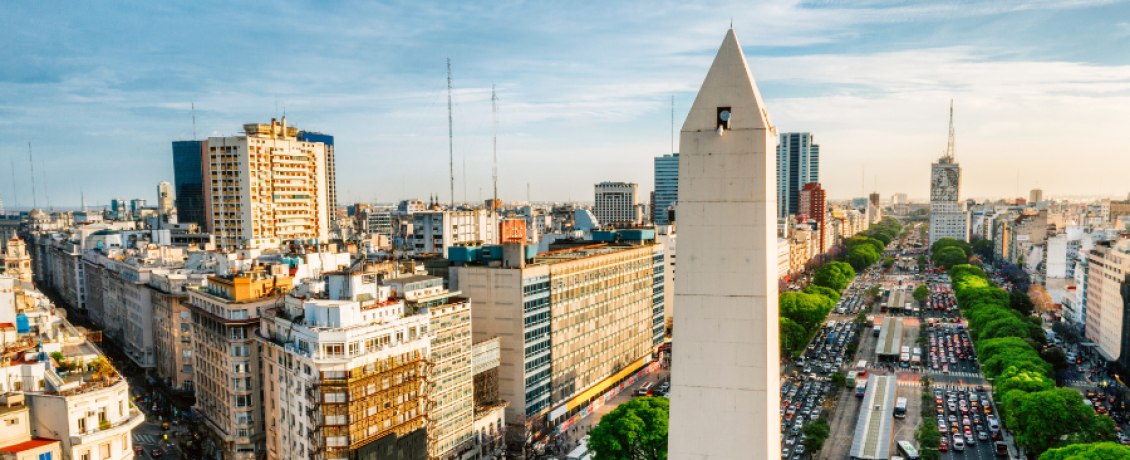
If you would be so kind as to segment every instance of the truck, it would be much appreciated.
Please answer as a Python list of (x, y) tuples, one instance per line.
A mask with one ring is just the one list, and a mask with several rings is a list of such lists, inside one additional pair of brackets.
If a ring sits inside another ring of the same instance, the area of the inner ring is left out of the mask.
[(914, 347), (912, 352), (911, 359), (911, 363), (916, 365), (921, 364), (922, 352), (920, 347)]
[(995, 455), (1004, 457), (1009, 456), (1007, 444), (1003, 442), (1000, 441), (996, 442), (995, 441), (994, 452)]
[(880, 324), (876, 324), (873, 329), (873, 333), (874, 337), (879, 337), (881, 332), (881, 322)]
[(834, 343), (837, 335), (835, 332), (829, 332), (826, 337), (825, 342), (826, 344), (830, 344)]

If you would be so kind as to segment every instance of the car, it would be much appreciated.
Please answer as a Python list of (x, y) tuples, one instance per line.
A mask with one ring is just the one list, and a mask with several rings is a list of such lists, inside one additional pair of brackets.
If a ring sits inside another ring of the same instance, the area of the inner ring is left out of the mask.
[(979, 440), (984, 441), (989, 439), (989, 437), (988, 433), (983, 430), (979, 430), (977, 435)]
[(947, 365), (943, 365), (942, 368), (942, 372), (945, 373), (949, 373), (949, 366)]
[(803, 454), (805, 450), (805, 448), (803, 444), (800, 444), (796, 446), (795, 451), (796, 454)]
[(785, 448), (787, 449), (783, 449), (781, 458), (789, 458), (789, 453), (790, 455), (789, 449)]
[(153, 449), (152, 451), (151, 449), (150, 456), (153, 458), (158, 458), (162, 457), (163, 454), (161, 450), (157, 449)]
[(796, 442), (797, 438), (793, 437), (790, 437), (785, 440), (785, 445), (788, 446), (793, 446)]
[(143, 451), (143, 448), (140, 446), (135, 446), (134, 451), (135, 451), (135, 455), (141, 455)]
[(939, 450), (942, 451), (948, 451), (948, 443), (943, 439), (939, 444)]

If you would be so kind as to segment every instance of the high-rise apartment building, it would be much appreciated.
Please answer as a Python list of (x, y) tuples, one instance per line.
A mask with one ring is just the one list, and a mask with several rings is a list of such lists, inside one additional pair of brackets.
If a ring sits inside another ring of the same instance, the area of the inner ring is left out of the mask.
[(870, 204), (877, 207), (880, 206), (880, 195), (876, 192), (874, 192), (869, 195), (870, 200)]
[(1039, 202), (1043, 201), (1043, 191), (1040, 189), (1034, 189), (1030, 191), (1029, 203), (1033, 205)]
[(336, 192), (336, 166), (334, 148), (334, 136), (316, 132), (300, 131), (297, 138), (301, 141), (313, 143), (322, 143), (325, 147), (326, 185), (328, 208), (331, 214), (335, 213), (337, 209), (338, 198)]
[(820, 254), (826, 252), (825, 242), (827, 209), (826, 204), (825, 192), (819, 183), (809, 183), (804, 185), (803, 189), (798, 194), (798, 201), (797, 214), (805, 216), (808, 220), (812, 220), (816, 222), (818, 226), (816, 230), (818, 234), (818, 249)]
[(207, 287), (192, 286), (188, 290), (193, 327), (195, 368), (194, 384), (196, 403), (193, 409), (222, 453), (222, 459), (249, 460), (261, 458), (265, 449), (266, 429), (262, 386), (287, 384), (272, 378), (266, 381), (262, 378), (265, 359), (253, 335), (259, 326), (261, 312), (280, 303), (294, 285), (291, 277), (272, 277), (261, 271), (251, 271), (238, 275), (208, 277)]
[(430, 211), (418, 212), (413, 215), (413, 233), (410, 237), (411, 243), (417, 254), (441, 254), (446, 256), (448, 249), (454, 246), (469, 246), (489, 244), (498, 244), (499, 232), (498, 214), (489, 210), (480, 209), (467, 211)]
[(207, 158), (206, 169), (208, 178), (207, 211), (211, 230), (221, 248), (228, 249), (240, 246), (261, 247), (276, 245), (283, 241), (306, 239), (326, 239), (330, 231), (331, 216), (328, 198), (328, 182), (325, 143), (299, 140), (297, 128), (287, 127), (285, 117), (280, 123), (274, 120), (269, 124), (245, 124), (243, 136), (209, 138), (205, 147)]
[[(497, 337), (501, 340), (501, 362), (499, 370), (499, 396), (510, 403), (506, 417), (513, 421), (545, 416), (554, 426), (584, 410), (590, 402), (650, 361), (652, 350), (664, 341), (664, 245), (655, 243), (653, 230), (623, 230), (615, 232), (596, 232), (609, 241), (537, 254), (532, 246), (514, 243), (475, 252), (461, 251), (452, 259), (463, 264), (451, 268), (451, 285), (474, 300), (472, 331), (475, 342)], [(612, 241), (619, 234), (620, 242)]]
[(1130, 248), (1130, 239), (1121, 239), (1114, 242), (1099, 242), (1087, 255), (1089, 268), (1087, 288), (1086, 326), (1085, 331), (1086, 337), (1095, 343), (1100, 354), (1109, 361), (1117, 361), (1123, 366), (1130, 365), (1130, 296)]
[(654, 158), (655, 180), (654, 204), (652, 210), (653, 222), (657, 225), (670, 225), (670, 209), (677, 204), (678, 196), (679, 154), (675, 153)]
[(969, 241), (970, 217), (965, 208), (965, 202), (960, 199), (961, 183), (961, 169), (952, 156), (947, 155), (940, 158), (937, 163), (932, 164), (930, 189), (931, 193), (929, 233), (929, 245), (942, 238), (951, 238), (964, 241)]
[(206, 205), (208, 193), (204, 180), (207, 160), (205, 150), (206, 141), (176, 141), (172, 143), (174, 174), (175, 200), (179, 222), (185, 222), (196, 223), (210, 232), (211, 219), (207, 218)]
[(616, 223), (626, 223), (630, 224), (639, 222), (640, 218), (638, 206), (638, 184), (619, 182), (602, 182), (595, 185), (595, 202), (594, 213), (600, 225), (612, 225)]
[(808, 183), (819, 182), (819, 146), (814, 143), (814, 136), (809, 132), (780, 133), (777, 149), (777, 195), (778, 217), (783, 218), (797, 213), (798, 203), (797, 193)]

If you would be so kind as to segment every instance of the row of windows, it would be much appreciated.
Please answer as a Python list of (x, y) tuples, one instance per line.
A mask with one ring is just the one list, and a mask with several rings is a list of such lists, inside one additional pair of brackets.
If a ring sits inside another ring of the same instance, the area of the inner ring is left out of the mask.
[(549, 339), (532, 345), (525, 348), (525, 354), (526, 358), (530, 358), (534, 355), (544, 352), (550, 349), (551, 345)]
[(538, 310), (545, 308), (549, 308), (550, 302), (549, 297), (543, 297), (543, 298), (531, 300), (524, 302), (524, 312), (528, 313), (533, 311)]
[(548, 281), (544, 281), (523, 286), (523, 295), (528, 296), (530, 295), (549, 291), (550, 286)]
[(525, 364), (525, 368), (526, 372), (531, 372), (536, 369), (545, 365), (549, 364), (551, 360), (551, 356), (547, 354), (539, 357), (530, 361)]
[(551, 313), (550, 311), (545, 311), (540, 313), (539, 313), (524, 317), (524, 327), (528, 328), (534, 326), (550, 321)]

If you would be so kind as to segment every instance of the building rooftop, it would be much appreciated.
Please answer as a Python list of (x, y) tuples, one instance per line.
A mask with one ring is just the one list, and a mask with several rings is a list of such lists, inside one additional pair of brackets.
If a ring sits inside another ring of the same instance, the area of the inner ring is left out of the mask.
[(58, 440), (37, 437), (27, 441), (4, 447), (0, 447), (0, 451), (11, 453), (18, 453), (61, 442)]

